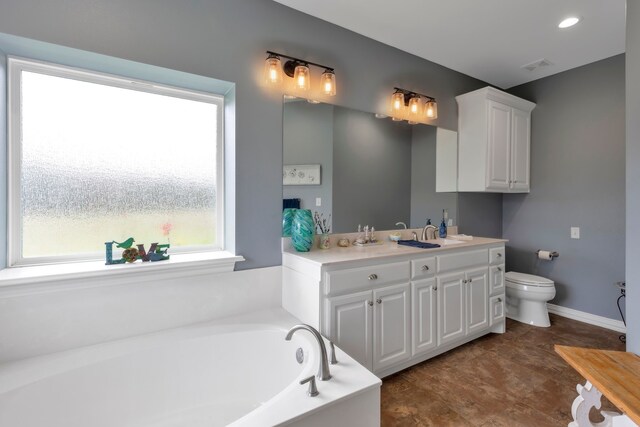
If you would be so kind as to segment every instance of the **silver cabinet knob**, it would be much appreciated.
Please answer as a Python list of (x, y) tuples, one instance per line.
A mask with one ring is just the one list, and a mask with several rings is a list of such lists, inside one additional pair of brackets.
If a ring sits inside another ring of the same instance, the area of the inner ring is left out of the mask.
[(427, 271), (429, 270), (429, 266), (425, 265), (423, 265), (422, 268), (423, 271)]
[(502, 256), (502, 254), (500, 253), (498, 253), (496, 254), (498, 258), (501, 258)]
[(367, 303), (369, 306), (373, 306), (373, 301), (367, 301)]
[(435, 291), (437, 291), (438, 287), (437, 289), (437, 286), (434, 286), (433, 289)]
[(369, 280), (374, 280), (378, 279), (378, 278), (377, 274), (370, 274), (368, 277)]
[(376, 300), (377, 304), (381, 304), (382, 302), (383, 301), (379, 298)]
[(464, 284), (466, 284), (468, 282), (465, 278), (462, 282)]
[(502, 298), (497, 298), (497, 300), (499, 303), (502, 302)]
[(501, 267), (497, 267), (497, 271), (501, 272), (502, 270), (502, 268)]
[(309, 388), (307, 393), (310, 397), (314, 397), (320, 395), (316, 386), (315, 375), (313, 375), (309, 377), (300, 381), (301, 386), (302, 385), (308, 382), (310, 383)]
[(469, 279), (468, 282), (471, 283), (472, 283), (472, 279)]

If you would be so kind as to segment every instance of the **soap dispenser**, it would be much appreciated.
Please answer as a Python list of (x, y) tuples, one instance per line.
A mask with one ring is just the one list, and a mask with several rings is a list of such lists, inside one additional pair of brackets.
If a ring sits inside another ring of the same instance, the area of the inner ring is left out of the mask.
[(447, 227), (446, 223), (447, 219), (447, 213), (446, 209), (443, 209), (443, 216), (442, 221), (439, 228), (439, 237), (443, 239), (447, 237)]

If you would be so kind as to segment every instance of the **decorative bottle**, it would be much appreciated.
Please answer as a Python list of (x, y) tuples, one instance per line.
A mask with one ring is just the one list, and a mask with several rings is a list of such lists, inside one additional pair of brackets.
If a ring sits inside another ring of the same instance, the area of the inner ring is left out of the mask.
[(446, 210), (443, 209), (443, 216), (442, 221), (439, 228), (439, 237), (444, 239), (445, 238), (447, 237), (447, 233), (446, 216), (447, 218)]
[(312, 247), (314, 239), (314, 222), (311, 210), (305, 209), (300, 209), (295, 212), (291, 228), (292, 240), (292, 244), (296, 251), (301, 252), (308, 252)]
[(294, 216), (297, 209), (293, 208), (287, 208), (283, 210), (282, 219), (282, 237), (291, 237), (291, 230)]

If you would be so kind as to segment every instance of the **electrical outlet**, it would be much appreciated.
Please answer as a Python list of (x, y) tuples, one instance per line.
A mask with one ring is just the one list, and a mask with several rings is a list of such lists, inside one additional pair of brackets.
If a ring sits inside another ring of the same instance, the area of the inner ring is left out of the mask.
[(450, 218), (449, 217), (447, 226), (453, 226), (453, 220), (454, 219)]
[(316, 202), (315, 202), (317, 207), (320, 207), (321, 205), (321, 199), (322, 198), (318, 197), (316, 198)]
[(580, 239), (580, 228), (578, 227), (571, 227), (570, 232), (571, 238), (574, 239)]

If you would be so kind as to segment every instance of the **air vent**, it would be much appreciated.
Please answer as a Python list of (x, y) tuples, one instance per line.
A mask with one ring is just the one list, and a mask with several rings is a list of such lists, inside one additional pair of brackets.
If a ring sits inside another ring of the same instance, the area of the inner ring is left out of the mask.
[(525, 69), (529, 71), (533, 71), (538, 68), (545, 67), (549, 66), (554, 64), (552, 62), (548, 60), (543, 58), (522, 66), (521, 68)]

